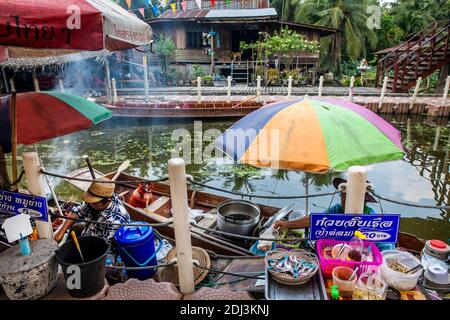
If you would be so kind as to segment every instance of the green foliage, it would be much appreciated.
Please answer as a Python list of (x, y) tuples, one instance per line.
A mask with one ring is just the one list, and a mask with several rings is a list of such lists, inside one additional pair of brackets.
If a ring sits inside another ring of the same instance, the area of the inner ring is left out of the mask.
[(168, 67), (169, 63), (174, 57), (176, 46), (173, 40), (169, 37), (164, 36), (162, 33), (159, 38), (155, 43), (155, 47), (154, 50), (155, 54), (159, 59), (161, 63), (161, 69), (163, 77), (163, 82), (167, 83), (172, 75), (168, 71)]
[(194, 65), (192, 66), (193, 70), (193, 79), (195, 80), (199, 77), (203, 78), (205, 75), (203, 68), (200, 67), (200, 65)]

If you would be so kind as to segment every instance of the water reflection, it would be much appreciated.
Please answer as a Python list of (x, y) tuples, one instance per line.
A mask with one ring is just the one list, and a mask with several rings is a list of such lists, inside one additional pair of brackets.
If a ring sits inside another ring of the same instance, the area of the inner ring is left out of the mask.
[[(165, 174), (167, 163), (177, 143), (171, 140), (173, 129), (185, 129), (192, 133), (194, 128), (193, 122), (179, 124), (159, 123), (155, 121), (114, 119), (94, 128), (39, 144), (38, 149), (48, 170), (65, 173), (85, 165), (81, 155), (88, 154), (94, 166), (103, 173), (115, 170), (126, 159), (131, 160), (130, 174), (148, 178)], [(387, 197), (419, 204), (436, 205), (447, 205), (449, 201), (449, 158), (450, 132), (447, 119), (429, 117), (421, 115), (389, 115), (385, 118), (401, 131), (406, 154), (403, 160), (377, 164), (369, 166), (369, 181), (374, 184), (377, 192)], [(303, 172), (261, 170), (245, 165), (236, 165), (226, 160), (213, 158), (201, 164), (189, 164), (186, 170), (198, 180), (226, 190), (238, 191), (246, 194), (271, 195), (296, 195), (305, 194), (306, 178)], [(426, 238), (436, 238), (447, 240), (450, 236), (449, 211), (400, 206), (383, 200), (380, 204), (371, 206), (378, 212), (401, 213), (402, 218), (401, 230)], [(330, 173), (325, 175), (309, 174), (309, 193), (328, 192), (334, 190), (331, 182), (334, 177), (340, 176), (345, 177), (345, 173)], [(339, 200), (337, 197), (312, 198), (308, 204), (311, 212), (320, 212)], [(54, 180), (58, 193), (64, 196), (71, 196), (79, 192), (64, 182)], [(233, 122), (204, 122), (201, 130), (216, 129), (222, 131), (231, 126)], [(258, 200), (257, 201), (278, 206), (284, 206), (292, 200)], [(201, 145), (192, 145), (192, 153), (208, 146), (209, 141), (203, 141)], [(296, 200), (297, 207), (301, 209), (305, 207), (305, 200)], [(20, 153), (30, 147), (22, 147)]]

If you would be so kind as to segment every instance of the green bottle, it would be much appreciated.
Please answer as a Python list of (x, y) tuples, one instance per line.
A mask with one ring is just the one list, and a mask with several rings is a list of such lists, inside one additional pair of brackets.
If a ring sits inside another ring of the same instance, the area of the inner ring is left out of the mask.
[(331, 286), (331, 299), (334, 300), (339, 300), (339, 292), (338, 288), (340, 288), (336, 285), (332, 285), (334, 286)]

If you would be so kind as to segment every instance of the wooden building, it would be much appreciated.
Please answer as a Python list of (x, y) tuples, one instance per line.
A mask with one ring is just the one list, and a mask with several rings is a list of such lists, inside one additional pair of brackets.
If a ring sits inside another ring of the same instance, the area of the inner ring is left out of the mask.
[[(262, 39), (264, 32), (271, 33), (284, 27), (288, 27), (305, 36), (307, 40), (320, 41), (320, 38), (334, 34), (336, 29), (299, 23), (280, 22), (277, 11), (269, 6), (269, 0), (216, 0), (213, 10), (209, 0), (203, 1), (202, 9), (198, 9), (196, 1), (187, 1), (188, 5), (186, 11), (178, 10), (174, 13), (171, 8), (156, 18), (146, 20), (151, 26), (155, 34), (169, 36), (175, 41), (177, 49), (174, 62), (179, 65), (202, 64), (206, 70), (211, 63), (211, 51), (213, 51), (215, 72), (222, 75), (227, 75), (234, 72), (238, 73), (238, 69), (247, 68), (247, 83), (249, 79), (248, 74), (252, 67), (252, 54), (249, 50), (240, 52), (240, 41), (251, 42)], [(319, 62), (319, 54), (307, 53), (300, 53), (297, 63), (307, 66), (317, 66)], [(212, 44), (208, 42), (208, 34), (213, 34), (213, 50), (210, 49)], [(234, 55), (235, 61), (240, 60), (240, 64), (232, 63)]]

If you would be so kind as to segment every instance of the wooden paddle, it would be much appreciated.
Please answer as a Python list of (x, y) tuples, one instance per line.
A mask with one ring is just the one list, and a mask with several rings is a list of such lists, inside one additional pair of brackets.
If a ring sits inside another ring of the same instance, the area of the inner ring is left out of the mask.
[(130, 163), (130, 161), (129, 160), (125, 160), (119, 167), (116, 174), (115, 175), (112, 179), (112, 181), (114, 181), (119, 177), (121, 173), (129, 167)]

